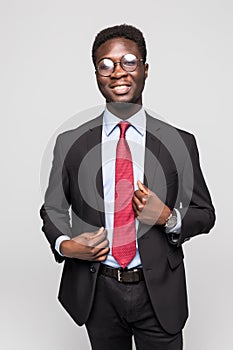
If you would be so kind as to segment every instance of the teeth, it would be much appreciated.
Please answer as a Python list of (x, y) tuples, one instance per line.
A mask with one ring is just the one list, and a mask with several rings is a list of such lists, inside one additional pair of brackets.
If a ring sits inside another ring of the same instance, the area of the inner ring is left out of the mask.
[(127, 86), (125, 85), (119, 85), (121, 86), (116, 86), (113, 88), (118, 89), (125, 88)]
[(124, 85), (120, 85), (122, 86), (116, 86), (115, 85), (114, 90), (119, 91), (119, 92), (124, 91), (130, 88), (128, 87), (130, 86)]

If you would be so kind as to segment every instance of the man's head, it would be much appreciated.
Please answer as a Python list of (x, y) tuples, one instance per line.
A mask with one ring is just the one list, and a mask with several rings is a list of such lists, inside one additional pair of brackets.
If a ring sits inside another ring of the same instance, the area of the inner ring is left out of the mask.
[(92, 57), (96, 70), (96, 75), (98, 86), (102, 94), (105, 98), (107, 102), (121, 102), (142, 105), (142, 93), (148, 72), (148, 64), (146, 64), (146, 56), (147, 54), (145, 40), (140, 30), (130, 25), (124, 24), (104, 29), (98, 33), (93, 44), (92, 51)]

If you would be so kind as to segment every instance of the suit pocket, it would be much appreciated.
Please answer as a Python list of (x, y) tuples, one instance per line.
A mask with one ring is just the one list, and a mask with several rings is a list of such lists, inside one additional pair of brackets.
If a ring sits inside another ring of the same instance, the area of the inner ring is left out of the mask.
[(168, 255), (168, 261), (171, 269), (173, 270), (175, 269), (183, 262), (184, 256), (182, 248), (178, 248), (174, 251), (170, 252)]

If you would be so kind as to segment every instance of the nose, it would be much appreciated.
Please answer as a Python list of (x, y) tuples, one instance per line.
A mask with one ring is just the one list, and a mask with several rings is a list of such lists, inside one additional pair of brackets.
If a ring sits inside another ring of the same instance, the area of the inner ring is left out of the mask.
[(119, 78), (123, 76), (126, 76), (128, 74), (121, 66), (120, 62), (115, 62), (114, 66), (114, 70), (111, 75), (111, 77), (115, 78)]

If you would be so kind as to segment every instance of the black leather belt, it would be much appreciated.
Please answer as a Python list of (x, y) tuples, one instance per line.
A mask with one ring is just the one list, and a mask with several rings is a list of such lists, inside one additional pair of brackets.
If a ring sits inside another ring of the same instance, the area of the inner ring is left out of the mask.
[(100, 267), (99, 273), (106, 276), (113, 278), (115, 278), (118, 282), (125, 283), (136, 283), (140, 281), (144, 280), (144, 277), (142, 268), (135, 268), (129, 269), (115, 268), (108, 266), (104, 264), (101, 264)]

